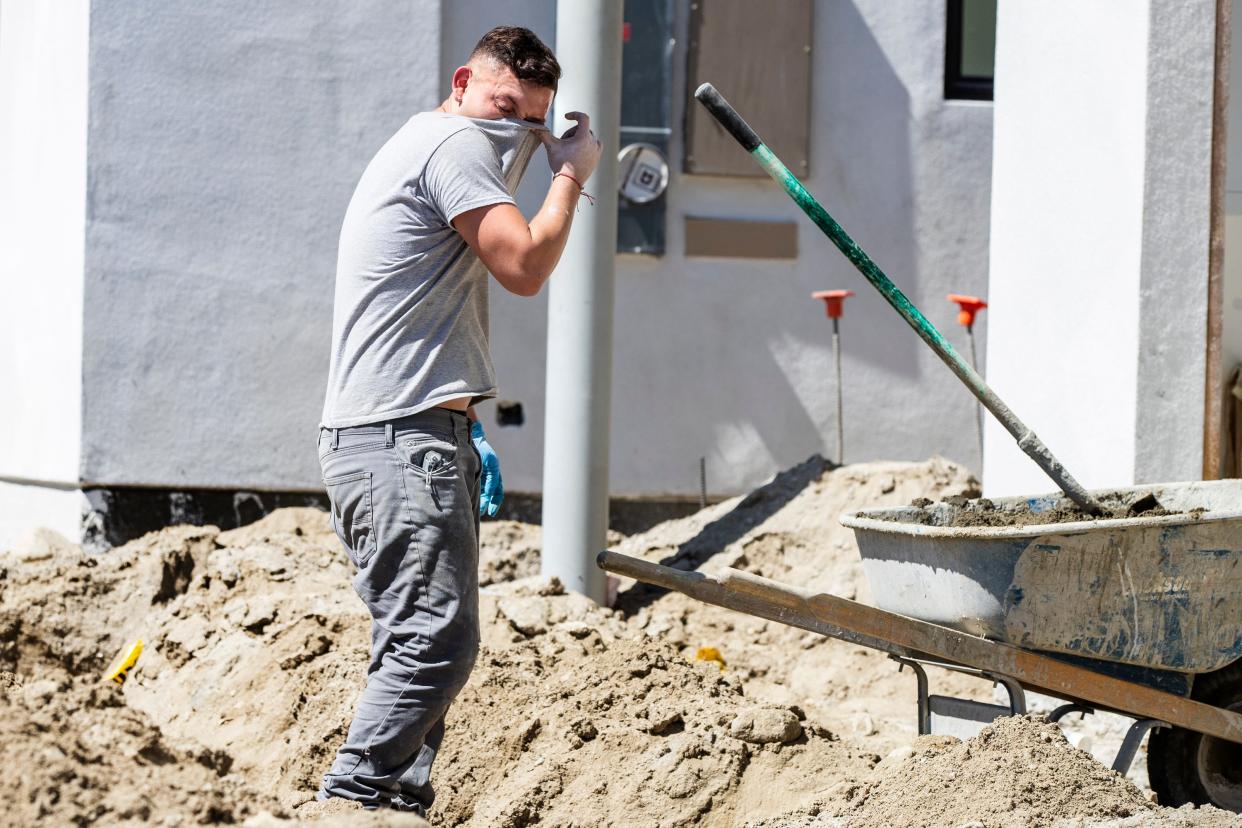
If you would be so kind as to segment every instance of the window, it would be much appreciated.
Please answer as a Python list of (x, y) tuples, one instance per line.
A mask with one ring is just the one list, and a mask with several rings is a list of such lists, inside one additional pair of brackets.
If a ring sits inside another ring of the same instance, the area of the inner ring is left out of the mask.
[(945, 71), (945, 99), (993, 100), (993, 86), (997, 0), (947, 0), (946, 60)]

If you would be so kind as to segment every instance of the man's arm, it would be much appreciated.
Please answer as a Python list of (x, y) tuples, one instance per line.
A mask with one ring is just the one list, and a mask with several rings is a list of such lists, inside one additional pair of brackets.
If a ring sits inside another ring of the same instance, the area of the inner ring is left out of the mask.
[(566, 243), (581, 190), (578, 182), (585, 183), (596, 166), (602, 146), (589, 129), (589, 117), (580, 113), (569, 113), (567, 117), (579, 122), (560, 139), (545, 133), (544, 140), (550, 166), (555, 174), (542, 208), (529, 225), (515, 205), (506, 203), (489, 205), (464, 212), (453, 219), (453, 225), (495, 278), (509, 291), (522, 296), (535, 296), (558, 263)]
[(567, 241), (575, 207), (580, 193), (578, 186), (562, 175), (554, 179), (540, 211), (529, 224), (519, 210), (512, 204), (489, 205), (464, 212), (453, 221), (453, 225), (480, 258), (489, 271), (506, 290), (522, 296), (535, 296), (557, 264)]

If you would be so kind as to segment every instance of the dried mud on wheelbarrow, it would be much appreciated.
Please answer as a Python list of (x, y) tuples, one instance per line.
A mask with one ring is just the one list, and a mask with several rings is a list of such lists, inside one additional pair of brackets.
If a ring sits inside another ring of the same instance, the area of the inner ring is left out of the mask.
[[(951, 497), (939, 502), (922, 497), (912, 500), (909, 505), (918, 511), (901, 520), (920, 525), (959, 528), (1002, 527), (1019, 527), (1143, 517), (1156, 517), (1183, 515), (1192, 520), (1199, 519), (1208, 510), (1200, 508), (1183, 511), (1163, 508), (1158, 498), (1150, 494), (1139, 497), (1119, 493), (1102, 495), (1098, 500), (1104, 511), (1098, 514), (1086, 512), (1067, 500), (1050, 508), (1035, 510), (1028, 502), (1000, 509), (988, 498)], [(879, 519), (893, 519), (878, 514)]]

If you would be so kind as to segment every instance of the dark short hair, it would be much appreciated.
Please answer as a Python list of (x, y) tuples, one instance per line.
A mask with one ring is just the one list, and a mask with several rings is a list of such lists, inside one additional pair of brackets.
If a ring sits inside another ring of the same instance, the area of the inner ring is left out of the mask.
[(510, 69), (520, 81), (531, 82), (538, 86), (556, 90), (561, 74), (561, 68), (553, 52), (530, 29), (514, 26), (499, 26), (486, 33), (473, 49), (470, 58), (487, 57)]

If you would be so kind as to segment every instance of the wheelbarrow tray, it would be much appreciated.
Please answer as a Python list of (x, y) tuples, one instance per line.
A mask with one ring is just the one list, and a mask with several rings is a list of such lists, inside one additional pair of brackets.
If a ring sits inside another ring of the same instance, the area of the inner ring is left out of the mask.
[[(947, 503), (854, 512), (841, 516), (841, 524), (853, 529), (875, 605), (884, 610), (1023, 647), (1165, 670), (1201, 674), (1224, 666), (1242, 657), (1242, 479), (1152, 485), (1092, 492), (1101, 498), (1119, 495), (1128, 501), (1151, 493), (1173, 514), (1038, 525), (993, 527), (952, 527), (956, 507)], [(994, 499), (996, 509), (1008, 512), (1025, 507), (1036, 513), (1070, 504), (1062, 494)]]

